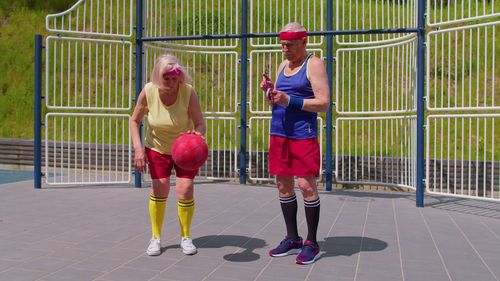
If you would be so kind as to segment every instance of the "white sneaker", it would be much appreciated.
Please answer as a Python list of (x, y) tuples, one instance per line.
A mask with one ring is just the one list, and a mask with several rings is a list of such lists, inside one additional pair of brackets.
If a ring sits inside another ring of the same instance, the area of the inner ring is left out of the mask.
[(146, 252), (149, 256), (153, 256), (160, 255), (161, 253), (161, 246), (160, 239), (158, 239), (154, 238), (156, 239), (151, 239), (151, 240)]
[(182, 249), (182, 252), (187, 255), (193, 255), (197, 253), (197, 249), (194, 245), (192, 241), (193, 240), (188, 237), (182, 237), (181, 239), (181, 243), (180, 245)]

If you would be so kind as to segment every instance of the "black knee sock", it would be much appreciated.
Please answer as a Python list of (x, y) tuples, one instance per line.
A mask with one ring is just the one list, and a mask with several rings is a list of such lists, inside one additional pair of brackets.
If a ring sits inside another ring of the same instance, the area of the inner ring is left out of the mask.
[(317, 241), (316, 237), (320, 214), (320, 200), (319, 198), (313, 201), (308, 201), (304, 200), (305, 212), (306, 219), (308, 228), (308, 233), (306, 241), (310, 241), (316, 243), (317, 243)]
[(287, 230), (287, 237), (292, 238), (298, 238), (297, 221), (297, 201), (296, 196), (294, 193), (292, 196), (286, 197), (280, 197), (280, 203), (285, 222)]

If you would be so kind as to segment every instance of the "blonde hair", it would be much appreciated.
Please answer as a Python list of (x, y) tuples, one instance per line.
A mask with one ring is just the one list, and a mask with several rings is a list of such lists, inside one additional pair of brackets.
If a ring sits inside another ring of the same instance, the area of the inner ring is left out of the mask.
[(161, 88), (163, 87), (163, 77), (164, 73), (168, 72), (174, 69), (180, 70), (179, 80), (181, 84), (189, 83), (190, 78), (187, 74), (184, 68), (180, 65), (176, 56), (171, 54), (165, 54), (160, 56), (155, 60), (155, 64), (150, 77), (150, 81), (158, 87)]
[(285, 32), (289, 31), (294, 32), (300, 32), (302, 31), (307, 32), (307, 31), (300, 23), (296, 22), (292, 22), (287, 24), (282, 28), (281, 32)]

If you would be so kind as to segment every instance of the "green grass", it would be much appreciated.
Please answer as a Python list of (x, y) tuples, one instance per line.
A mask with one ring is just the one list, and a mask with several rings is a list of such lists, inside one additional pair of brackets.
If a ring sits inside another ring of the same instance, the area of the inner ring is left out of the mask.
[[(45, 15), (62, 11), (74, 4), (74, 0), (37, 1), (31, 0), (15, 0), (8, 3), (4, 1), (0, 5), (0, 66), (4, 73), (0, 77), (0, 116), (2, 120), (0, 127), (0, 137), (29, 138), (33, 137), (33, 48), (35, 34), (48, 35), (45, 29)], [(234, 12), (236, 7), (225, 6), (222, 13), (211, 7), (205, 7), (205, 2), (201, 1), (196, 5), (201, 5), (200, 14), (187, 14), (187, 6), (177, 7), (177, 13), (172, 12), (163, 29), (166, 35), (180, 35), (209, 34), (213, 32), (234, 33), (240, 28), (240, 15), (238, 10), (238, 19)], [(216, 108), (214, 102), (226, 104), (226, 108), (231, 107), (227, 104), (234, 101), (223, 96), (215, 97), (215, 100), (206, 94), (215, 89), (218, 94), (224, 91), (224, 87), (217, 89), (215, 83), (208, 83), (212, 72), (212, 57), (201, 57), (206, 60), (205, 65), (193, 64), (200, 69), (193, 69), (197, 76), (197, 88), (202, 104), (208, 104), (207, 111)], [(435, 69), (431, 66), (431, 87), (438, 87), (437, 92), (448, 92), (448, 82), (441, 86), (440, 77), (451, 77), (453, 85), (462, 78), (462, 71), (447, 73), (448, 69), (441, 67)], [(263, 15), (261, 10), (261, 14), (254, 14), (254, 18), (252, 30), (263, 32), (277, 32), (280, 30), (269, 30), (270, 24), (279, 26), (285, 23), (286, 18), (273, 18)], [(378, 90), (384, 81), (382, 75), (372, 76), (368, 81), (368, 74), (361, 78), (360, 73), (350, 72), (345, 78), (365, 83), (365, 89)], [(476, 62), (491, 58), (491, 54), (495, 53), (495, 66), (500, 65), (500, 44), (496, 43), (494, 50), (488, 50), (488, 58), (483, 51), (471, 59), (467, 55), (465, 64), (470, 64), (475, 70)], [(359, 60), (356, 66), (366, 72), (383, 73), (382, 66), (369, 65), (367, 60)], [(497, 70), (494, 77), (495, 82), (496, 103), (500, 98), (500, 74)], [(366, 13), (376, 10), (375, 2), (360, 2), (355, 3), (366, 3), (363, 9), (365, 18), (370, 16)], [(351, 106), (374, 106), (375, 100), (363, 99), (353, 104), (351, 99)], [(432, 51), (429, 63), (441, 60), (441, 53)], [(186, 53), (182, 58), (183, 64), (189, 64), (194, 57)], [(478, 73), (466, 78), (475, 80), (485, 76), (481, 68)], [(388, 13), (397, 13), (402, 7), (390, 4)], [(461, 46), (463, 38), (459, 36), (451, 40), (451, 44)], [(209, 45), (222, 43), (237, 42), (232, 40), (212, 40)], [(490, 83), (479, 87), (479, 92), (490, 92)], [(273, 0), (267, 4), (275, 9), (282, 9), (279, 3)], [(221, 76), (226, 75), (231, 69), (221, 69), (217, 75)], [(240, 44), (236, 46), (224, 49), (240, 52)], [(495, 41), (500, 43), (500, 30), (495, 33)], [(383, 148), (382, 155), (391, 155), (391, 150)], [(319, 26), (320, 19), (318, 16), (315, 23), (308, 22), (312, 26)], [(496, 1), (493, 10), (500, 10), (500, 2)], [(166, 31), (166, 25), (176, 26), (175, 30)], [(252, 128), (254, 135), (261, 132), (262, 128)], [(456, 9), (452, 6), (443, 8), (444, 15), (450, 9)], [(474, 40), (485, 41), (484, 33)], [(491, 104), (492, 97), (487, 96), (485, 102)], [(437, 102), (446, 104), (449, 100), (435, 100)], [(458, 105), (462, 102), (461, 96), (457, 96)], [(380, 15), (377, 20), (380, 25), (383, 21)], [(492, 138), (488, 136), (485, 143), (490, 143)], [(354, 29), (356, 26), (346, 26), (345, 29)], [(468, 83), (465, 83), (464, 90), (468, 91)], [(326, 55), (325, 43), (321, 47)], [(253, 75), (257, 75), (259, 70), (254, 69)], [(262, 26), (259, 30), (258, 25), (267, 26), (266, 31)], [(303, 18), (308, 13), (304, 13), (298, 18)], [(496, 140), (500, 132), (496, 129)], [(335, 43), (335, 50), (341, 47)], [(231, 19), (233, 23), (223, 23)], [(91, 85), (95, 85), (96, 81), (90, 81)], [(250, 50), (259, 49), (250, 46)], [(234, 117), (239, 119), (239, 112)], [(477, 97), (472, 96), (473, 103)], [(466, 15), (468, 7), (464, 7)], [(346, 88), (350, 92), (355, 90)], [(346, 15), (342, 15), (346, 21)], [(376, 100), (380, 106), (380, 100)], [(358, 146), (362, 146), (358, 140)]]
[(46, 34), (44, 24), (46, 15), (66, 8), (74, 1), (70, 0), (36, 1), (32, 0), (15, 0), (13, 1), (2, 1), (0, 5), (0, 47), (0, 68), (3, 72), (0, 76), (0, 117), (2, 121), (0, 125), (0, 137), (21, 138), (33, 138), (33, 116), (34, 42), (34, 34)]

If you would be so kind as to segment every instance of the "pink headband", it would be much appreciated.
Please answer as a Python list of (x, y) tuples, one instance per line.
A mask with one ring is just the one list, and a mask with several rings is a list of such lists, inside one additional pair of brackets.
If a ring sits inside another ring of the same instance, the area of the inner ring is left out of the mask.
[(279, 40), (299, 40), (307, 37), (307, 32), (303, 31), (294, 32), (290, 31), (283, 31), (285, 32), (280, 32), (279, 38), (281, 39)]
[(178, 68), (180, 67), (174, 66), (172, 69), (164, 73), (163, 76), (180, 76), (181, 74), (181, 70)]

